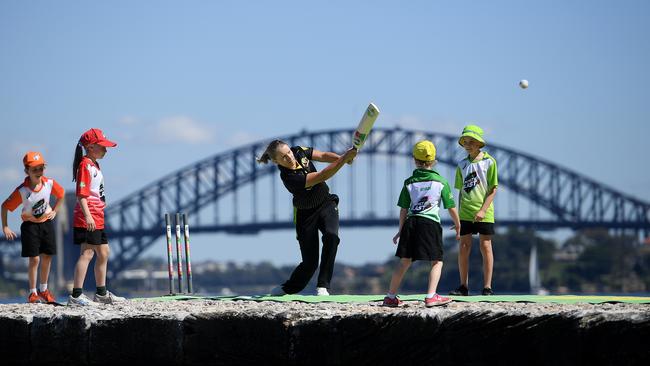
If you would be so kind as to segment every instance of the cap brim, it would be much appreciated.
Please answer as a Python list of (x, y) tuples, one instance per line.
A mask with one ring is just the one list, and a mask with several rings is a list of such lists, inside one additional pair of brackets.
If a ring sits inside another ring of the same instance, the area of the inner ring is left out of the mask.
[(116, 147), (117, 145), (117, 144), (109, 140), (100, 140), (102, 141), (98, 141), (96, 144), (107, 147)]
[(477, 138), (477, 136), (474, 136), (470, 134), (464, 134), (460, 136), (458, 140), (458, 144), (462, 147), (463, 146), (462, 142), (462, 138), (464, 137), (468, 137), (472, 138), (482, 144), (481, 148), (482, 147), (486, 146), (486, 145), (485, 141), (481, 138)]

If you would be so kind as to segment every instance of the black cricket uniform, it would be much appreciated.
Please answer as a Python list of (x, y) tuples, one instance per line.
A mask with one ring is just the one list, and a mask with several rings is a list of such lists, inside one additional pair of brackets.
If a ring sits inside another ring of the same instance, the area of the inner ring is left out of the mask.
[(319, 265), (319, 229), (322, 235), (323, 246), (317, 287), (329, 288), (333, 270), (338, 245), (340, 241), (338, 234), (339, 227), (338, 204), (338, 196), (329, 193), (329, 188), (324, 181), (306, 189), (306, 174), (317, 171), (311, 160), (314, 149), (295, 146), (290, 148), (301, 167), (293, 170), (278, 165), (283, 183), (289, 192), (293, 194), (294, 220), (302, 258), (302, 262), (295, 268), (290, 277), (282, 286), (284, 291), (289, 294), (297, 293), (304, 289)]

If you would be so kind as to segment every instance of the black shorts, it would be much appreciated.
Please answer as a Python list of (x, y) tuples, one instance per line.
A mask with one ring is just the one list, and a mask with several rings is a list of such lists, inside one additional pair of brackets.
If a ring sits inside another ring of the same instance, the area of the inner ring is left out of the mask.
[(460, 220), (461, 225), (460, 234), (461, 236), (469, 234), (493, 235), (495, 234), (494, 223), (482, 222), (475, 222)]
[(400, 233), (399, 241), (395, 256), (402, 258), (409, 258), (413, 261), (419, 260), (436, 261), (441, 261), (443, 257), (442, 236), (442, 228), (440, 224), (430, 219), (417, 216), (412, 216), (407, 218)]
[(22, 244), (21, 257), (37, 257), (39, 254), (56, 255), (56, 242), (53, 222), (49, 220), (42, 223), (35, 223), (26, 221), (21, 224), (21, 242)]
[(81, 244), (99, 245), (104, 244), (108, 244), (108, 239), (106, 234), (103, 229), (97, 229), (93, 231), (89, 231), (85, 228), (80, 228), (74, 227), (73, 231), (73, 238), (74, 244), (80, 245)]

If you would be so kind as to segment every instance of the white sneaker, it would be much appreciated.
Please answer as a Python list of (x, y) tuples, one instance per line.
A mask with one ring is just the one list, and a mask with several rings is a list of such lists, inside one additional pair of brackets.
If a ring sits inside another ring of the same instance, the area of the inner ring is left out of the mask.
[(316, 295), (319, 296), (328, 296), (330, 295), (327, 288), (321, 287), (317, 287), (316, 290)]
[(282, 286), (275, 286), (271, 291), (270, 295), (273, 296), (281, 296), (286, 295), (286, 293), (283, 288)]
[(94, 297), (94, 301), (101, 304), (114, 304), (127, 301), (126, 300), (126, 298), (117, 296), (109, 291), (107, 291), (106, 295), (102, 296), (103, 295), (95, 294)]
[(69, 296), (67, 304), (69, 306), (99, 306), (100, 304), (96, 302), (92, 301), (86, 296), (82, 293), (80, 296), (76, 298), (71, 295)]

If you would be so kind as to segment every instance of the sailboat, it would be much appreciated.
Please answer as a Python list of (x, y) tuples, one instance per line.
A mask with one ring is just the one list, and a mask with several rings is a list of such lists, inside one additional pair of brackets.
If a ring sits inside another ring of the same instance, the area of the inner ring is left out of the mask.
[(531, 249), (529, 260), (529, 277), (530, 293), (534, 295), (548, 295), (549, 291), (541, 287), (541, 279), (539, 273), (539, 268), (537, 252), (537, 244), (532, 244)]

